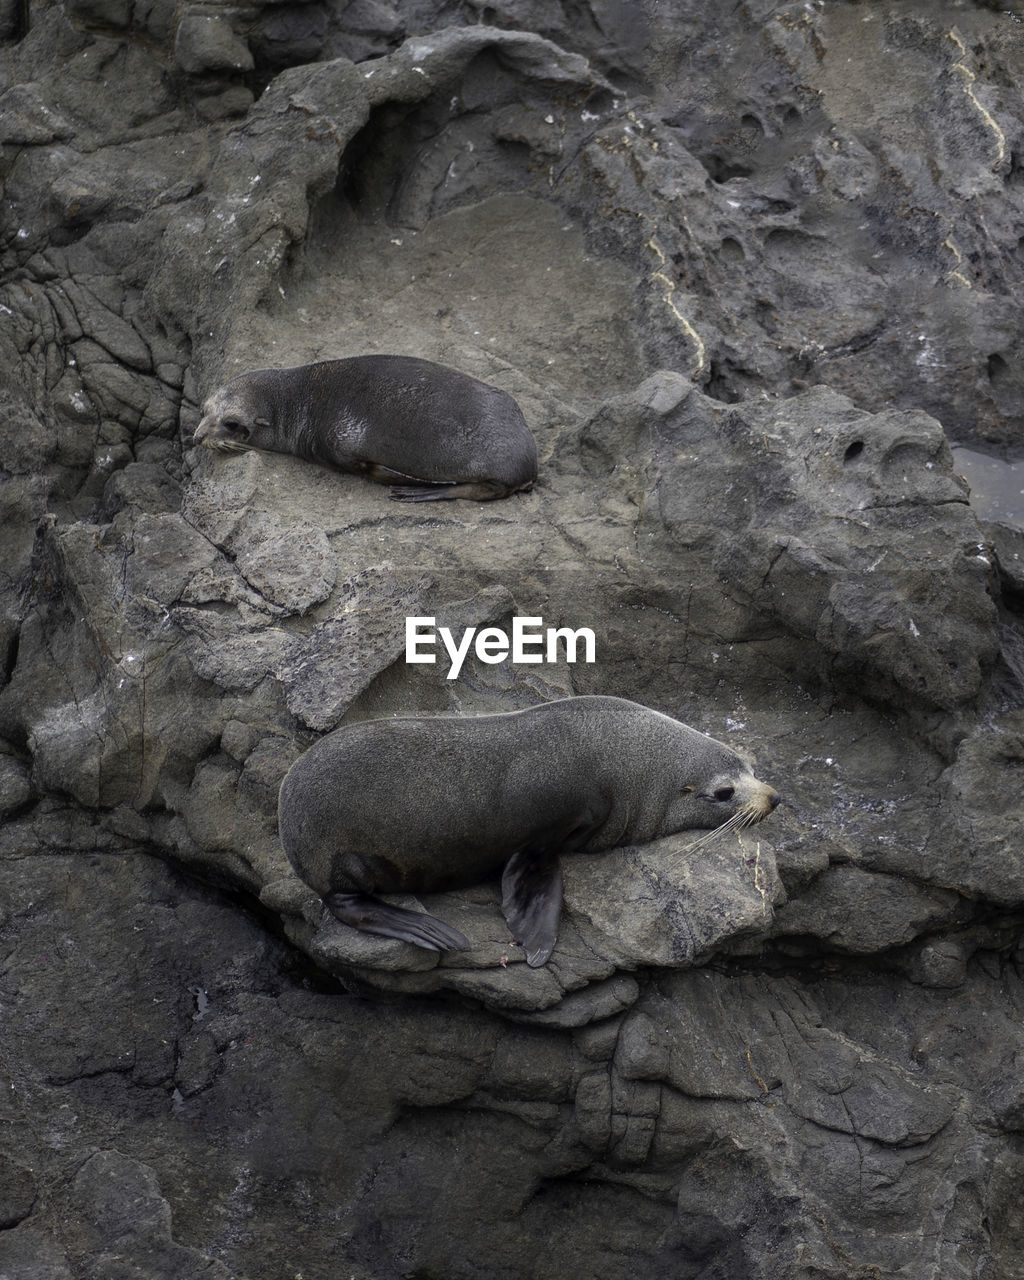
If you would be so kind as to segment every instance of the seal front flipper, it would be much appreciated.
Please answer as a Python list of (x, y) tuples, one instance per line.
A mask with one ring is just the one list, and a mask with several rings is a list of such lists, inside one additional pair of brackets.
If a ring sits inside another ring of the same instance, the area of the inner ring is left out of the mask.
[(509, 859), (502, 874), (502, 910), (513, 936), (525, 949), (528, 966), (539, 967), (547, 963), (555, 944), (563, 897), (562, 877), (557, 853), (548, 851), (520, 850)]
[(390, 905), (370, 895), (334, 893), (324, 897), (323, 901), (336, 919), (359, 930), (401, 940), (426, 949), (439, 951), (468, 949), (471, 944), (460, 932), (429, 915)]

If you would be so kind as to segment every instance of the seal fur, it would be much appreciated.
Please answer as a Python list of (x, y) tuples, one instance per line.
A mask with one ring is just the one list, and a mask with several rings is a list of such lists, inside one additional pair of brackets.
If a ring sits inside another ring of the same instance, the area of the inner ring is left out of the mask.
[(529, 487), (537, 476), (536, 445), (516, 401), (505, 392), (451, 368), (419, 358), (393, 355), (367, 355), (288, 368), (256, 370), (233, 378), (206, 399), (193, 439), (195, 444), (230, 452), (254, 449), (289, 454), (393, 486), (391, 496), (399, 500), (496, 499)]
[(297, 874), (320, 895), (336, 918), (357, 928), (441, 951), (469, 946), (463, 934), (431, 916), (387, 904), (374, 895), (440, 891), (479, 883), (502, 866), (502, 909), (514, 937), (524, 945), (530, 966), (544, 965), (554, 948), (562, 902), (560, 854), (596, 852), (645, 843), (682, 830), (753, 824), (766, 818), (780, 801), (776, 790), (757, 779), (736, 753), (715, 740), (660, 713), (622, 698), (587, 696), (556, 701), (517, 712), (475, 717), (416, 717), (359, 722), (322, 737), (289, 769), (279, 792), (279, 829), (283, 848)]

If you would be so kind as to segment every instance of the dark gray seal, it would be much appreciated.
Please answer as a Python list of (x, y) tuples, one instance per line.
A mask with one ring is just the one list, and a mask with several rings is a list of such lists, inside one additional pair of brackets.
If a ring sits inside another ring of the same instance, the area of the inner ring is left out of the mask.
[(486, 500), (502, 498), (532, 485), (538, 470), (534, 439), (515, 400), (504, 392), (456, 370), (419, 358), (394, 355), (367, 355), (283, 369), (258, 370), (235, 377), (207, 398), (192, 443), (226, 451), (259, 450), (289, 454), (392, 485), (391, 497), (409, 502), (463, 498)]
[(432, 916), (385, 904), (373, 894), (441, 891), (480, 882), (503, 865), (502, 907), (512, 935), (524, 945), (530, 966), (544, 965), (554, 947), (562, 901), (560, 853), (595, 852), (644, 843), (687, 829), (735, 827), (762, 821), (780, 802), (775, 790), (755, 777), (739, 756), (723, 744), (662, 714), (621, 698), (590, 696), (560, 700), (518, 712), (475, 717), (402, 718), (354, 723), (323, 737), (292, 766), (279, 789), (279, 828), (283, 848), (298, 875), (321, 896), (336, 918), (356, 928), (438, 950), (467, 948), (465, 936)]

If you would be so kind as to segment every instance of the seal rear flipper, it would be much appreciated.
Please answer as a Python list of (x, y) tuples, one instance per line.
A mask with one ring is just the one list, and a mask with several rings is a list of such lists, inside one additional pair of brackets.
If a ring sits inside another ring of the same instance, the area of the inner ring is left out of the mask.
[(514, 491), (507, 486), (488, 481), (474, 481), (472, 482), (443, 482), (435, 484), (425, 484), (401, 486), (397, 485), (392, 486), (390, 496), (393, 500), (416, 502), (461, 499), (481, 501), (491, 501), (508, 496)]
[(539, 967), (547, 963), (555, 944), (563, 897), (562, 877), (557, 854), (522, 849), (511, 857), (502, 874), (502, 910), (513, 936), (524, 947), (528, 966)]
[(423, 482), (413, 485), (392, 485), (390, 493), (391, 500), (416, 502), (461, 499), (480, 501), (491, 501), (509, 496), (520, 488), (529, 488), (529, 484), (517, 488), (491, 480), (475, 481)]
[(405, 485), (392, 485), (389, 496), (393, 501), (414, 502), (448, 500), (461, 496), (456, 490), (461, 487), (454, 482), (440, 482), (435, 484), (422, 483)]
[(334, 893), (324, 897), (323, 901), (336, 919), (359, 930), (407, 942), (425, 949), (441, 951), (468, 949), (471, 945), (462, 933), (426, 913), (416, 912), (388, 904), (369, 895)]

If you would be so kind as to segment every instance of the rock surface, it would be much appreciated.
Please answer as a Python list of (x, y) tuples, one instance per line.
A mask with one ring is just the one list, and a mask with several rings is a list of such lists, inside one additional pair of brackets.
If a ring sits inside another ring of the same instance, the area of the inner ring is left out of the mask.
[[(0, 1278), (558, 1276), (1024, 1277), (1022, 1009), (1024, 648), (1019, 508), (976, 513), (949, 446), (1022, 448), (1023, 27), (1013, 5), (755, 3), (717, 14), (702, 4), (255, 3), (0, 5), (0, 510), (0, 920), (3, 924)], [(276, 789), (291, 763), (322, 733), (348, 720), (405, 713), (472, 714), (592, 691), (634, 697), (743, 750), (786, 800), (767, 825), (695, 850), (690, 835), (565, 863), (566, 911), (552, 963), (531, 971), (507, 934), (494, 884), (421, 900), (471, 938), (471, 950), (442, 956), (344, 929), (292, 873), (276, 840)], [(538, 440), (542, 471), (533, 491), (496, 504), (393, 504), (384, 488), (277, 455), (217, 456), (189, 445), (203, 395), (235, 372), (384, 349), (442, 360), (515, 394)], [(595, 632), (598, 659), (544, 665), (405, 663), (406, 617), (453, 627), (509, 626), (513, 615)]]

